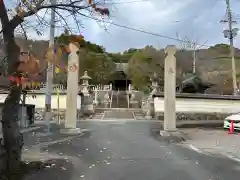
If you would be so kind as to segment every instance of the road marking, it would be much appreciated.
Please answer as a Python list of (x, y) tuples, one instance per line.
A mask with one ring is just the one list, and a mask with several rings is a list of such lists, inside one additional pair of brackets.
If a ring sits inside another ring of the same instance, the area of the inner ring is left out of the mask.
[(224, 154), (226, 156), (232, 160), (237, 161), (239, 163), (240, 163), (240, 159), (233, 156), (232, 155)]
[(84, 132), (81, 133), (81, 134), (65, 138), (64, 138), (57, 140), (46, 142), (41, 143), (34, 145), (30, 146), (30, 148), (47, 147), (45, 146), (53, 145), (59, 143), (60, 143), (71, 140), (73, 139), (84, 135)]
[(43, 126), (39, 127), (40, 126), (36, 127), (31, 127), (25, 128), (19, 131), (22, 133), (33, 131), (38, 129), (43, 128)]
[(188, 147), (194, 151), (198, 152), (199, 153), (203, 153), (201, 150), (191, 144), (188, 144)]

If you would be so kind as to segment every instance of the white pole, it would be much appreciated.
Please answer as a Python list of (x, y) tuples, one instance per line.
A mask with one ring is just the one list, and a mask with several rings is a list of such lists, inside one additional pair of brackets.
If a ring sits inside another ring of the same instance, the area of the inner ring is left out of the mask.
[(60, 90), (61, 89), (57, 88), (57, 123), (60, 124)]
[(193, 72), (195, 75), (196, 71), (196, 44), (194, 41), (193, 46)]
[[(53, 82), (53, 63), (52, 65), (51, 61), (48, 61), (47, 73), (46, 86), (45, 106), (45, 118), (46, 124), (48, 128), (48, 132), (50, 131), (50, 127), (51, 113), (51, 97)], [(55, 26), (55, 10), (53, 9), (51, 9), (51, 13), (50, 28), (50, 34), (49, 47), (52, 48), (54, 54), (54, 44)], [(51, 0), (51, 5), (52, 5), (56, 4), (56, 0)]]

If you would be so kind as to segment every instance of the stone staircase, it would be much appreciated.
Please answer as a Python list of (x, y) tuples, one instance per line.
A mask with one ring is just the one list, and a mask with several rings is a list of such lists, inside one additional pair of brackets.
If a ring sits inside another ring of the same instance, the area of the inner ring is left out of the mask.
[(144, 113), (143, 114), (140, 110), (138, 111), (133, 112), (136, 120), (146, 120)]
[(112, 108), (128, 108), (127, 95), (126, 91), (115, 91), (114, 93), (113, 91), (112, 102)]
[(95, 113), (92, 118), (92, 119), (97, 120), (101, 120), (103, 118), (104, 114), (104, 110), (98, 109), (96, 109)]
[(94, 115), (91, 119), (96, 120), (114, 120), (119, 119), (138, 120), (145, 120), (145, 115), (142, 113), (140, 108), (138, 109), (119, 108), (106, 108), (108, 109), (103, 108), (101, 109), (96, 109), (96, 111)]
[(129, 111), (124, 111), (121, 109), (113, 109), (105, 111), (104, 118), (105, 119), (134, 119), (134, 117), (133, 112)]

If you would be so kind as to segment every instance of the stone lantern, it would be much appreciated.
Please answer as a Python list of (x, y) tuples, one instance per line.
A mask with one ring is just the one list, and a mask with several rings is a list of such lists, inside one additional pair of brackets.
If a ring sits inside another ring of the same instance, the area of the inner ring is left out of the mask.
[(158, 77), (156, 72), (154, 72), (153, 77), (152, 79), (151, 77), (152, 86), (151, 84), (152, 90), (152, 92), (150, 94), (151, 96), (157, 93), (159, 87), (158, 82)]
[(82, 98), (83, 98), (82, 101), (82, 107), (81, 107), (83, 114), (88, 115), (92, 115), (94, 113), (93, 100), (92, 96), (90, 95), (88, 90), (89, 84), (89, 80), (93, 79), (89, 76), (88, 75), (87, 71), (85, 71), (83, 76), (80, 77), (80, 81), (82, 81), (81, 87), (81, 91), (83, 95)]
[(89, 94), (88, 90), (89, 84), (89, 80), (93, 79), (89, 76), (88, 75), (87, 71), (85, 71), (83, 76), (80, 77), (81, 82), (82, 80), (82, 84), (81, 87), (82, 85), (82, 90), (81, 90), (84, 95), (87, 94)]
[(155, 95), (157, 93), (159, 85), (158, 87), (158, 78), (157, 73), (154, 72), (153, 77), (151, 79), (152, 84), (151, 88), (152, 86), (152, 91), (149, 96), (147, 100), (147, 110), (146, 117), (144, 118), (148, 119), (152, 119), (152, 118), (154, 115), (154, 102), (153, 95)]

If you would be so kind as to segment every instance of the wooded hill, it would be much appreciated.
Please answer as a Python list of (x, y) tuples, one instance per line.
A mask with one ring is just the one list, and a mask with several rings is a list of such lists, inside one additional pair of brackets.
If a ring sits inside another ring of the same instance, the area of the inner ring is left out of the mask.
[[(136, 49), (132, 48), (120, 53), (110, 53), (106, 52), (104, 47), (92, 43), (87, 41), (83, 41), (85, 53), (80, 56), (80, 72), (79, 76), (83, 75), (83, 71), (87, 70), (93, 79), (92, 84), (107, 83), (111, 80), (114, 79), (115, 63), (128, 63), (129, 69), (127, 73), (129, 77), (133, 81), (133, 85), (137, 88), (141, 89), (145, 89), (150, 83), (149, 79), (152, 77), (153, 72), (158, 73), (159, 79), (163, 80), (164, 56), (165, 58), (164, 50), (156, 50), (153, 46), (148, 46), (142, 49)], [(196, 54), (197, 58), (196, 65), (197, 74), (201, 77), (203, 81), (215, 84), (215, 86), (207, 91), (214, 93), (232, 94), (231, 62), (231, 58), (229, 58), (229, 46), (224, 44), (219, 44), (210, 48), (197, 50)], [(177, 81), (181, 82), (184, 73), (192, 71), (193, 53), (191, 50), (186, 50), (178, 50), (176, 54), (177, 62)], [(26, 40), (22, 38), (16, 38), (17, 43), (19, 44), (23, 51), (28, 51), (28, 46), (32, 44), (32, 53), (40, 60), (42, 65), (46, 62), (44, 57), (48, 47), (48, 41), (38, 41)], [(240, 71), (240, 50), (236, 48), (236, 57), (237, 77), (239, 77)], [(55, 83), (66, 83), (66, 74), (62, 73), (55, 76)], [(0, 48), (0, 71), (6, 69), (2, 60), (4, 57), (3, 46), (1, 43)], [(55, 40), (62, 43), (67, 43), (66, 35), (62, 35)], [(62, 61), (66, 64), (68, 62), (65, 56)], [(44, 72), (43, 74), (43, 80), (44, 78)]]

